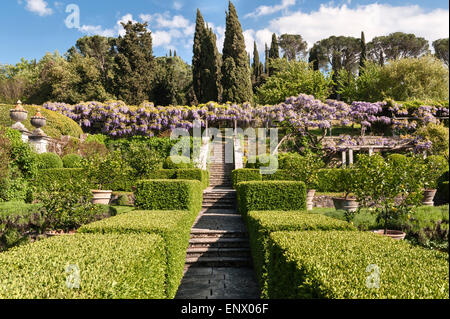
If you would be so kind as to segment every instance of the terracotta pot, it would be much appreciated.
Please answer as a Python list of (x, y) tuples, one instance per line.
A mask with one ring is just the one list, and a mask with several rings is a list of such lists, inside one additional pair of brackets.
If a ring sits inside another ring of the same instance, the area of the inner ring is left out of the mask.
[(98, 204), (109, 205), (112, 195), (112, 191), (110, 190), (91, 190), (91, 191), (93, 195), (92, 203), (94, 204)]
[(401, 231), (391, 230), (387, 230), (387, 234), (384, 234), (384, 230), (377, 230), (373, 232), (379, 235), (385, 236), (398, 240), (404, 240), (407, 234)]
[(312, 189), (307, 191), (307, 210), (310, 211), (314, 208), (313, 207), (314, 203), (313, 202), (316, 191), (317, 190)]
[(434, 206), (434, 198), (437, 192), (437, 190), (435, 189), (431, 189), (429, 190), (424, 190), (424, 194), (423, 203), (421, 203), (425, 206)]
[(359, 206), (359, 204), (355, 198), (332, 198), (334, 205), (336, 210), (345, 210), (349, 212), (356, 212)]

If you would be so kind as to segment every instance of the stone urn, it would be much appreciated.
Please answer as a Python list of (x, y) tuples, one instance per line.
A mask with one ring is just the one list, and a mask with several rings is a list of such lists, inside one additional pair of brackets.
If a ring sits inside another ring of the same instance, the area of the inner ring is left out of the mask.
[(423, 205), (426, 206), (434, 206), (434, 199), (437, 192), (437, 190), (435, 189), (427, 189), (429, 190), (424, 190)]
[(317, 190), (311, 189), (307, 191), (307, 202), (306, 200), (307, 206), (307, 210), (310, 211), (313, 209), (314, 203), (315, 202), (313, 202), (316, 191)]
[(36, 128), (33, 132), (33, 135), (36, 136), (46, 136), (46, 135), (41, 128), (45, 126), (46, 124), (46, 118), (42, 116), (39, 110), (38, 110), (35, 116), (31, 117), (30, 123)]
[(355, 212), (359, 209), (359, 204), (356, 198), (351, 197), (347, 198), (343, 197), (344, 198), (332, 198), (334, 205), (336, 210), (345, 210), (349, 212)]
[(387, 230), (387, 231), (386, 235), (384, 230), (376, 230), (372, 232), (379, 235), (385, 236), (398, 240), (404, 240), (406, 236), (406, 233), (402, 232), (403, 231), (391, 230)]
[(92, 203), (94, 204), (98, 204), (109, 205), (112, 195), (112, 190), (91, 190), (91, 191), (93, 195)]
[(20, 122), (22, 122), (26, 120), (28, 116), (28, 112), (22, 107), (22, 103), (19, 99), (15, 108), (10, 110), (10, 118), (16, 123), (12, 125), (12, 129), (16, 129), (22, 131), (26, 130), (25, 126)]

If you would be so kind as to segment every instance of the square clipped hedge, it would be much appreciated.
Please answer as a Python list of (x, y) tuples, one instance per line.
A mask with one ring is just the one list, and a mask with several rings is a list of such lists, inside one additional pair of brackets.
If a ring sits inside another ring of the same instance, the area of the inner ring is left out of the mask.
[(249, 234), (250, 244), (255, 271), (261, 287), (262, 296), (267, 298), (267, 281), (268, 245), (269, 236), (272, 232), (283, 231), (302, 231), (321, 230), (325, 231), (330, 230), (356, 230), (356, 228), (347, 222), (328, 217), (323, 215), (309, 214), (305, 212), (297, 211), (253, 211), (248, 213), (247, 223)]
[(80, 180), (86, 179), (85, 170), (81, 168), (62, 168), (58, 169), (46, 169), (38, 170), (36, 176), (33, 181), (33, 185), (39, 189), (46, 189), (55, 181), (64, 181), (77, 180), (82, 181)]
[(157, 179), (170, 179), (193, 180), (197, 180), (201, 182), (204, 189), (209, 186), (209, 171), (193, 168), (195, 169), (165, 169), (157, 170), (146, 176), (146, 179), (154, 180)]
[(137, 182), (135, 193), (135, 205), (138, 209), (145, 210), (189, 210), (196, 214), (200, 211), (203, 197), (203, 192), (202, 185), (199, 181), (179, 180), (143, 180)]
[(267, 181), (273, 180), (288, 181), (292, 181), (296, 180), (291, 176), (287, 170), (282, 169), (278, 169), (274, 174), (267, 174), (263, 175), (263, 179), (264, 181), (269, 180)]
[[(116, 234), (106, 235), (95, 235), (77, 234), (73, 236), (60, 236), (51, 238), (15, 248), (0, 254), (0, 299), (162, 299), (166, 297), (165, 288), (165, 277), (166, 269), (164, 245), (163, 239), (159, 235), (140, 234), (120, 235)], [(68, 289), (66, 282), (77, 283), (70, 280), (70, 276), (76, 274), (78, 268), (80, 277), (79, 288)]]
[(236, 188), (238, 183), (242, 182), (251, 181), (260, 181), (262, 180), (262, 176), (259, 169), (238, 169), (232, 171), (232, 182), (233, 188), (237, 189)]
[[(268, 271), (268, 297), (272, 299), (290, 299), (313, 298), (339, 299), (449, 299), (449, 267), (448, 254), (411, 245), (404, 241), (398, 241), (368, 232), (324, 231), (311, 231), (309, 232), (277, 232), (270, 235), (270, 249)], [(375, 288), (377, 280), (376, 269), (378, 269), (379, 289)]]
[(129, 213), (96, 222), (82, 227), (78, 232), (85, 233), (110, 234), (108, 233), (127, 234), (131, 233), (136, 234), (148, 233), (160, 235), (164, 240), (167, 253), (167, 259), (165, 263), (167, 266), (167, 289), (166, 293), (168, 298), (174, 298), (182, 279), (186, 256), (186, 251), (189, 244), (191, 225), (192, 227), (195, 217), (190, 211), (134, 211)]
[(294, 210), (306, 210), (306, 187), (303, 182), (287, 181), (266, 181), (262, 182), (254, 181), (242, 182), (237, 185), (237, 195), (239, 210), (244, 216), (250, 211), (264, 210), (262, 211), (277, 210), (285, 211)]

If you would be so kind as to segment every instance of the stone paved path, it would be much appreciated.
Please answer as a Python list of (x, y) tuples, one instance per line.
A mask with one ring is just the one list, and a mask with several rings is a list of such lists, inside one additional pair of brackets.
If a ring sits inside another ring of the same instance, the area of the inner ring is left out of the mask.
[(252, 265), (247, 231), (241, 216), (236, 209), (236, 193), (231, 187), (231, 175), (232, 165), (224, 164), (223, 145), (219, 150), (215, 150), (213, 159), (216, 163), (210, 165), (211, 181), (211, 187), (204, 191), (203, 208), (191, 231), (191, 238), (186, 260), (185, 273), (177, 294), (176, 299), (259, 299), (259, 289)]

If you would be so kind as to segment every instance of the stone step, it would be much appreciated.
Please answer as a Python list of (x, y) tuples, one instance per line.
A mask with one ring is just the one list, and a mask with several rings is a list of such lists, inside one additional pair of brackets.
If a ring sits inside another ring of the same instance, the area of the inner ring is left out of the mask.
[(251, 256), (249, 248), (189, 248), (187, 251), (187, 259), (193, 258), (204, 257), (243, 257), (250, 258)]
[(191, 230), (191, 239), (208, 238), (210, 239), (213, 238), (217, 239), (222, 238), (240, 238), (244, 239), (248, 238), (248, 234), (246, 231), (234, 230), (222, 230), (200, 229), (195, 229), (195, 228)]
[(191, 238), (189, 242), (189, 248), (249, 248), (249, 243), (247, 238), (217, 238), (211, 237), (213, 238)]
[(185, 267), (243, 267), (247, 267), (252, 265), (252, 262), (251, 258), (241, 257), (195, 257), (193, 258), (187, 258)]
[(212, 192), (208, 193), (204, 193), (203, 196), (204, 199), (209, 198), (236, 198), (236, 193), (234, 192), (219, 192), (215, 193)]

